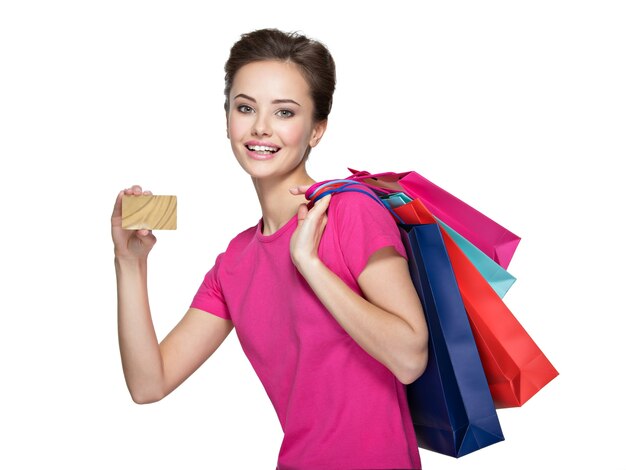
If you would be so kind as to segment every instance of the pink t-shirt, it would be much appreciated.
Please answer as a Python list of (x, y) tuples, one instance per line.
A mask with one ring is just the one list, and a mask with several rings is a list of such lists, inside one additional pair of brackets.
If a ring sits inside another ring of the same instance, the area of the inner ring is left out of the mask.
[[(262, 221), (236, 236), (225, 251), (217, 257), (214, 267), (208, 272), (193, 301), (191, 306), (232, 321), (241, 344), (276, 410), (284, 435), (278, 458), (278, 470), (387, 469), (419, 469), (420, 461), (404, 385), (383, 365), (362, 349), (338, 323), (317, 297), (291, 261), (289, 243), (298, 222), (295, 216), (274, 234), (267, 236), (262, 235)], [(319, 258), (352, 289), (363, 296), (356, 280), (372, 254), (381, 247), (392, 246), (406, 259), (406, 254), (397, 225), (388, 211), (364, 194), (348, 192), (333, 195), (328, 210), (328, 221), (319, 245)]]

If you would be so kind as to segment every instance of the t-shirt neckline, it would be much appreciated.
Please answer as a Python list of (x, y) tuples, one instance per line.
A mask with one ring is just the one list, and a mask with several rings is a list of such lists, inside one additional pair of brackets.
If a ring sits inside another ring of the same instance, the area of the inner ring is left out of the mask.
[(262, 231), (263, 219), (262, 217), (260, 218), (256, 228), (256, 236), (259, 241), (264, 242), (270, 242), (278, 238), (290, 228), (293, 224), (297, 222), (297, 212), (294, 216), (275, 232), (269, 235), (263, 235)]

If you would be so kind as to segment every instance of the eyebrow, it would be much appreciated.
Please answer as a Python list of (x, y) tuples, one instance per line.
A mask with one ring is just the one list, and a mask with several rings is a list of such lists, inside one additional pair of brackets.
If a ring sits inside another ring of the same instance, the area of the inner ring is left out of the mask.
[[(273, 104), (292, 103), (298, 106), (302, 106), (299, 103), (291, 99), (276, 99), (272, 101), (272, 105)], [(237, 95), (232, 99), (234, 100), (238, 98), (243, 98), (255, 103), (257, 103), (255, 99), (245, 94), (241, 93)]]

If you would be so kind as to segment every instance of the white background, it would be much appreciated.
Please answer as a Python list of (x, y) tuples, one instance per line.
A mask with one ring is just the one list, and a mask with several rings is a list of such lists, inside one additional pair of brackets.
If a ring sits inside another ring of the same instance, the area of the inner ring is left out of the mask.
[(625, 411), (622, 384), (624, 349), (623, 169), (626, 121), (625, 15), (622, 2), (595, 1), (455, 2), (406, 3), (389, 0), (345, 5), (341, 2), (6, 1), (0, 3), (0, 185), (2, 204), (0, 326), (1, 387), (0, 392), (0, 467), (10, 469), (45, 468), (274, 469), (282, 434), (271, 404), (232, 332), (218, 352), (184, 384), (160, 404), (133, 405), (124, 383), (117, 346), (115, 279), (108, 220), (117, 191), (137, 182), (157, 193), (179, 196), (179, 230), (157, 233), (159, 241), (150, 257), (149, 284), (154, 323), (162, 338), (186, 310), (206, 271), (234, 234), (256, 223), (261, 213), (251, 184), (230, 153), (223, 115), (223, 64), (239, 34), (265, 26), (300, 31), (327, 44), (337, 63), (338, 83), (328, 133), (310, 158), (309, 172), (317, 180), (346, 176), (348, 166), (375, 172), (416, 170), (523, 237), (509, 270), (519, 279), (504, 300), (562, 374), (523, 407), (499, 412), (506, 441), (457, 460), (422, 450), (424, 469), (626, 469), (623, 457)]

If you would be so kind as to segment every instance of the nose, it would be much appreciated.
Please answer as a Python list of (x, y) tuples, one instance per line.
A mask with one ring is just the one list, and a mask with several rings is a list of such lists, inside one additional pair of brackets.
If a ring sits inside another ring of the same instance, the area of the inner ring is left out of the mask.
[(264, 113), (258, 113), (252, 127), (252, 134), (256, 136), (270, 136), (272, 133), (271, 129), (271, 125), (269, 121), (269, 117)]

